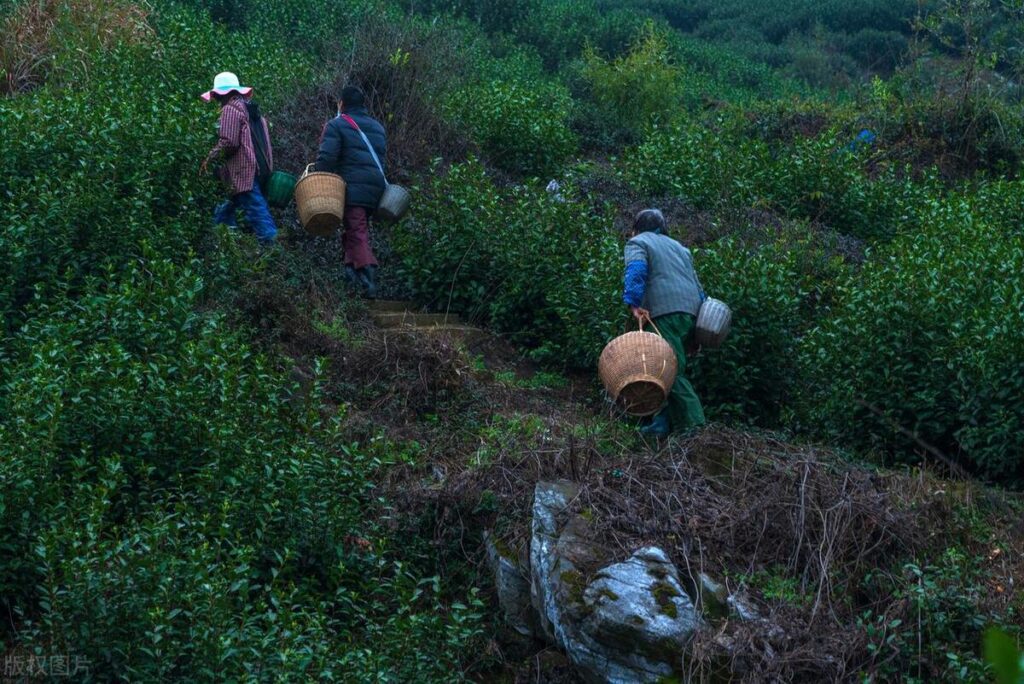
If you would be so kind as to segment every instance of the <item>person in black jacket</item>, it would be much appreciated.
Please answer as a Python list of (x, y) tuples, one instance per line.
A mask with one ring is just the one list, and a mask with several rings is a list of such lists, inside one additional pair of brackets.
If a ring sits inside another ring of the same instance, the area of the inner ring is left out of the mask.
[(361, 285), (368, 297), (376, 297), (378, 264), (371, 247), (369, 237), (369, 218), (378, 205), (386, 187), (383, 165), (386, 151), (386, 135), (383, 126), (368, 114), (363, 91), (356, 86), (347, 86), (341, 90), (337, 116), (326, 124), (322, 136), (315, 170), (339, 174), (346, 183), (346, 205), (344, 214), (342, 239), (347, 278), (353, 283)]

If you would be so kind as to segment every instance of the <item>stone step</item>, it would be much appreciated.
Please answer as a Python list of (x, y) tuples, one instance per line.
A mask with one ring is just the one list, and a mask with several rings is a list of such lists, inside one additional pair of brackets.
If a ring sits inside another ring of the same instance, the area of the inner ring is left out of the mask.
[(387, 332), (399, 334), (447, 336), (461, 341), (467, 345), (473, 345), (488, 339), (489, 335), (486, 331), (473, 326), (448, 324), (442, 325), (419, 327), (400, 327), (392, 328)]
[(418, 309), (413, 303), (408, 301), (388, 300), (372, 300), (368, 302), (368, 307), (371, 312), (391, 313), (412, 312)]
[(373, 318), (377, 325), (383, 328), (392, 328), (404, 326), (411, 326), (419, 328), (461, 324), (461, 319), (455, 314), (426, 314), (403, 311), (401, 312), (373, 312)]

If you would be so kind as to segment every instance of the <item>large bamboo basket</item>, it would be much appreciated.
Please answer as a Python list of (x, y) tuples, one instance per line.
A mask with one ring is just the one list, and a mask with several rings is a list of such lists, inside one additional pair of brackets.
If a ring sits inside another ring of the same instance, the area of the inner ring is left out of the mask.
[(339, 175), (323, 172), (310, 172), (311, 163), (295, 186), (294, 193), (300, 220), (305, 230), (314, 236), (328, 236), (334, 233), (341, 227), (344, 213), (346, 190), (345, 181)]
[(695, 339), (702, 347), (714, 349), (720, 347), (728, 336), (731, 326), (732, 313), (730, 308), (722, 301), (708, 297), (701, 306), (696, 322)]
[(676, 378), (678, 363), (673, 349), (659, 334), (638, 331), (627, 333), (612, 340), (604, 349), (599, 360), (599, 374), (607, 392), (618, 405), (628, 414), (640, 417), (653, 415), (661, 409)]

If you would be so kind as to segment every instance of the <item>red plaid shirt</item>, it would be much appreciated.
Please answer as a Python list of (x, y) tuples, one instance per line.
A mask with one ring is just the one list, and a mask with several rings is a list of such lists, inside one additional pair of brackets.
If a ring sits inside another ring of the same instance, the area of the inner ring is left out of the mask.
[[(242, 96), (236, 96), (223, 105), (220, 117), (218, 141), (207, 157), (207, 162), (215, 162), (222, 154), (226, 164), (220, 169), (220, 177), (228, 186), (232, 195), (252, 190), (258, 167), (250, 130), (248, 113)], [(269, 124), (264, 116), (263, 120), (269, 164), (273, 166), (272, 151), (269, 138)]]

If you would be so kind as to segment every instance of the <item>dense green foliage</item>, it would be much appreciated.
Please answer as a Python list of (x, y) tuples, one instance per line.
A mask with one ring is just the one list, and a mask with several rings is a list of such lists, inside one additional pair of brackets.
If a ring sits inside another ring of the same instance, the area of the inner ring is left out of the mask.
[(110, 272), (82, 298), (44, 305), (22, 330), (7, 359), (0, 479), (5, 495), (0, 520), (4, 551), (0, 582), (9, 609), (21, 619), (20, 640), (25, 649), (74, 653), (88, 658), (94, 677), (153, 679), (291, 676), (301, 672), (320, 680), (379, 670), (401, 680), (447, 677), (463, 656), (448, 648), (475, 634), (473, 612), (447, 612), (435, 600), (436, 589), (387, 559), (386, 545), (362, 554), (346, 540), (353, 534), (375, 538), (373, 524), (362, 517), (374, 472), (384, 464), (342, 440), (339, 417), (321, 419), (317, 392), (297, 402), (288, 399), (298, 389), (217, 318), (196, 313), (204, 284), (193, 271), (146, 252), (143, 261), (118, 279)]
[[(438, 309), (458, 311), (490, 325), (520, 344), (532, 348), (536, 359), (573, 364), (588, 364), (616, 324), (616, 310), (607, 304), (615, 301), (619, 266), (618, 244), (608, 230), (609, 217), (595, 213), (567, 189), (561, 199), (539, 187), (502, 189), (496, 186), (476, 160), (455, 166), (422, 190), (415, 218), (394, 228), (394, 245), (402, 261), (401, 272), (413, 286), (416, 295)], [(434, 245), (429, 251), (418, 248), (424, 242)]]
[[(273, 109), (293, 83), (311, 78), (308, 57), (287, 50), (258, 31), (229, 33), (200, 12), (166, 6), (150, 18), (154, 42), (90, 54), (86, 71), (73, 87), (47, 86), (1, 103), (0, 254), (7, 265), (0, 293), (5, 330), (0, 381), (0, 589), (4, 642), (30, 653), (84, 656), (95, 679), (345, 679), (375, 675), (381, 681), (447, 680), (459, 673), (480, 630), (479, 602), (467, 591), (454, 607), (416, 539), (397, 542), (365, 516), (376, 473), (394, 458), (345, 441), (341, 414), (323, 415), (321, 392), (299, 393), (281, 360), (256, 349), (211, 306), (227, 299), (254, 265), (249, 250), (229, 234), (211, 235), (208, 215), (220, 190), (197, 174), (197, 163), (211, 142), (215, 111), (197, 99), (214, 72), (240, 50), (250, 56), (244, 76), (259, 85), (261, 103)], [(196, 261), (195, 252), (213, 249), (214, 264)]]
[[(994, 226), (974, 216), (965, 200), (934, 206), (919, 229), (880, 249), (863, 271), (840, 285), (836, 309), (806, 341), (804, 365), (809, 373), (808, 399), (813, 424), (820, 424), (850, 443), (901, 453), (917, 445), (892, 427), (902, 426), (927, 443), (959, 456), (977, 470), (998, 479), (1020, 473), (1024, 419), (1019, 400), (1024, 390), (1024, 370), (1022, 366), (1024, 311), (1020, 305), (1024, 291), (1024, 238), (1018, 229)], [(1003, 191), (1019, 195), (1019, 186), (1004, 186)]]
[[(1020, 280), (1003, 276), (1017, 268), (1018, 239), (1009, 218), (1018, 211), (1016, 184), (985, 181), (962, 191), (944, 183), (939, 170), (912, 168), (921, 158), (884, 148), (886, 140), (904, 138), (914, 145), (930, 134), (920, 128), (943, 118), (940, 98), (915, 99), (921, 81), (873, 82), (866, 103), (882, 143), (848, 150), (849, 143), (869, 119), (853, 107), (830, 108), (814, 101), (777, 101), (704, 113), (695, 110), (683, 85), (690, 72), (676, 64), (657, 28), (639, 28), (631, 49), (609, 59), (590, 49), (568, 77), (585, 116), (575, 119), (591, 145), (599, 134), (609, 141), (639, 139), (624, 151), (618, 178), (640, 196), (680, 198), (699, 210), (722, 214), (751, 207), (803, 223), (778, 235), (769, 230), (753, 241), (722, 241), (697, 251), (696, 261), (707, 288), (735, 305), (735, 333), (727, 348), (699, 359), (693, 369), (714, 417), (730, 416), (770, 426), (785, 425), (879, 452), (889, 459), (919, 459), (922, 442), (988, 477), (1019, 478), (1022, 465), (1015, 440), (1024, 414), (1010, 365), (1020, 344), (1019, 307), (1012, 306)], [(607, 222), (570, 214), (580, 197), (565, 186), (566, 206), (549, 201), (538, 185), (505, 189), (482, 172), (458, 168), (430, 181), (414, 221), (398, 229), (404, 276), (421, 300), (474, 315), (535, 350), (536, 357), (567, 364), (592, 363), (601, 347), (596, 341), (616, 328), (618, 273), (606, 265), (617, 238)], [(1015, 168), (1015, 151), (1006, 137), (997, 155), (977, 133), (967, 149), (954, 130), (932, 137), (941, 144), (995, 160), (1001, 169)], [(823, 243), (823, 235), (855, 236), (873, 245), (862, 268), (858, 256)], [(573, 221), (589, 236), (585, 243), (560, 241)], [(426, 254), (413, 246), (424, 233), (439, 247)], [(988, 304), (994, 278), (1005, 291)], [(587, 171), (564, 170), (563, 178), (586, 178)], [(519, 251), (524, 240), (551, 248)], [(508, 169), (504, 154), (490, 160)], [(879, 322), (891, 318), (897, 324), (878, 329)], [(584, 281), (591, 297), (577, 296)], [(452, 207), (459, 207), (460, 220), (451, 220)], [(607, 293), (604, 305), (592, 293)], [(688, 226), (677, 227), (686, 241)]]
[[(421, 303), (487, 324), (549, 367), (591, 367), (605, 342), (628, 322), (621, 304), (621, 222), (644, 203), (666, 203), (679, 218), (671, 233), (692, 246), (706, 291), (734, 306), (734, 329), (726, 346), (693, 359), (690, 370), (712, 418), (787, 429), (894, 463), (915, 463), (934, 454), (1002, 484), (1024, 481), (1024, 262), (1021, 113), (996, 69), (1008, 74), (1011, 58), (992, 25), (972, 44), (950, 14), (929, 25), (944, 55), (900, 67), (916, 2), (601, 0), (344, 0), (158, 2), (150, 12), (130, 3), (48, 3), (54, 14), (17, 13), (38, 6), (11, 0), (0, 4), (8, 32), (0, 42), (0, 261), (0, 611), (3, 648), (87, 656), (95, 678), (451, 681), (480, 658), (484, 624), (476, 591), (439, 577), (438, 549), (401, 525), (367, 518), (379, 501), (374, 483), (408, 454), (352, 440), (336, 398), (292, 381), (289, 358), (263, 347), (232, 316), (231, 303), (281, 252), (258, 253), (245, 236), (210, 229), (208, 214), (221, 192), (196, 169), (212, 138), (215, 111), (196, 97), (224, 67), (253, 84), (280, 137), (286, 127), (318, 129), (321, 101), (346, 78), (361, 79), (401, 148), (399, 173), (417, 187), (414, 214), (389, 230), (392, 273)], [(914, 652), (948, 678), (984, 676), (971, 640), (983, 627), (973, 609), (981, 571), (952, 546), (946, 557), (906, 568), (913, 580), (869, 576), (862, 590), (893, 593), (919, 607), (921, 630), (894, 632), (881, 613), (864, 615), (863, 630), (882, 660), (907, 668)], [(874, 146), (847, 147), (863, 127), (879, 133)], [(820, 92), (850, 83), (838, 99)]]
[(453, 93), (447, 107), (452, 121), (466, 130), (488, 156), (502, 169), (519, 174), (542, 176), (556, 173), (576, 147), (576, 138), (568, 126), (572, 102), (564, 86), (535, 79), (515, 78), (490, 80), (468, 86)]

